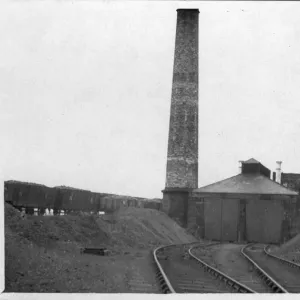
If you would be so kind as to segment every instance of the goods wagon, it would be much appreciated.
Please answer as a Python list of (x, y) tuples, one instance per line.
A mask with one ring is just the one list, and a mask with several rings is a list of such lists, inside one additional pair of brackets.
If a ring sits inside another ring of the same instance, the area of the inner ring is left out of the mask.
[(104, 211), (105, 209), (105, 196), (104, 196), (100, 194), (98, 194), (98, 200), (99, 198), (98, 203), (99, 207), (99, 211)]
[(37, 207), (41, 207), (44, 206), (45, 200), (45, 187), (32, 185), (34, 186), (30, 186), (30, 188), (27, 199), (27, 207), (29, 207), (29, 206), (33, 208)]
[(97, 206), (95, 202), (92, 198), (92, 193), (89, 191), (73, 191), (72, 193), (72, 197), (69, 201), (70, 208), (71, 208), (74, 210), (79, 210), (88, 212), (91, 211), (95, 210), (96, 206)]
[(33, 185), (28, 185), (17, 183), (13, 183), (9, 184), (6, 184), (5, 190), (6, 190), (5, 196), (7, 197), (6, 201), (11, 202), (14, 206), (19, 207), (25, 206), (29, 208), (29, 207), (32, 208), (41, 206), (45, 206), (46, 192), (47, 190), (45, 186)]
[(104, 210), (105, 212), (109, 212), (113, 211), (113, 202), (111, 198), (106, 197), (105, 200), (105, 205)]
[(45, 208), (54, 209), (54, 204), (56, 196), (56, 189), (46, 187), (45, 190), (45, 201), (44, 206), (42, 203), (40, 207)]
[(142, 207), (156, 209), (160, 210), (160, 203), (155, 201), (147, 200), (140, 198), (133, 199), (129, 197), (117, 196), (109, 194), (98, 193), (94, 193), (90, 191), (73, 189), (74, 188), (58, 187), (50, 188), (46, 186), (12, 181), (4, 182), (5, 187), (4, 191), (5, 201), (9, 202), (19, 209), (26, 208), (28, 213), (32, 213), (35, 208), (39, 209), (40, 213), (44, 213), (46, 209), (50, 209), (55, 214), (62, 210), (66, 213), (73, 211), (98, 212), (99, 211), (112, 212), (119, 209), (121, 207)]
[(117, 199), (116, 202), (115, 210), (119, 210), (122, 204), (122, 200), (121, 199)]
[(143, 206), (143, 200), (137, 200), (137, 207), (142, 208)]
[(162, 203), (160, 202), (158, 202), (146, 200), (144, 203), (144, 208), (147, 208), (159, 210), (161, 209)]

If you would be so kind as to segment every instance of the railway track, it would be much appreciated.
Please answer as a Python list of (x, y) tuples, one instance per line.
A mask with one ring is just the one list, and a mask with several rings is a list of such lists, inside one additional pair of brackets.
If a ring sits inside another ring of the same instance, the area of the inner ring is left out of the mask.
[(154, 253), (154, 258), (156, 263), (159, 282), (162, 288), (163, 293), (231, 293), (235, 292), (244, 293), (255, 293), (255, 291), (240, 283), (231, 277), (217, 270), (197, 257), (191, 252), (194, 247), (207, 247), (208, 243), (192, 243), (194, 244), (172, 245), (155, 249)]
[(300, 272), (300, 264), (286, 259), (282, 257), (272, 254), (270, 250), (272, 249), (268, 246), (266, 246), (264, 250), (266, 253), (268, 255), (278, 260), (282, 263), (289, 265), (289, 266), (294, 268), (298, 268)]
[(267, 246), (260, 244), (252, 244), (246, 246), (242, 249), (242, 253), (252, 264), (260, 275), (265, 281), (275, 292), (284, 293), (300, 293), (300, 270), (299, 266), (276, 256), (270, 253)]
[(300, 269), (298, 264), (294, 264), (270, 253), (268, 247), (258, 244), (253, 244), (247, 245), (241, 248), (240, 252), (244, 265), (246, 260), (252, 265), (252, 267), (241, 271), (231, 270), (230, 276), (218, 270), (193, 252), (197, 248), (204, 248), (216, 245), (212, 243), (197, 243), (178, 245), (173, 245), (157, 248), (153, 253), (157, 268), (157, 274), (163, 293), (232, 293), (236, 292), (241, 293), (300, 293)]
[(223, 244), (213, 245), (207, 248), (201, 248), (199, 249), (195, 248), (194, 254), (200, 258), (208, 263), (212, 263), (217, 269), (225, 273), (229, 276), (233, 278), (238, 282), (251, 289), (256, 293), (273, 293), (275, 292), (271, 287), (267, 285), (263, 278), (257, 273), (253, 267), (249, 264), (248, 259), (245, 259), (244, 255), (241, 255), (241, 251), (244, 246), (237, 244)]

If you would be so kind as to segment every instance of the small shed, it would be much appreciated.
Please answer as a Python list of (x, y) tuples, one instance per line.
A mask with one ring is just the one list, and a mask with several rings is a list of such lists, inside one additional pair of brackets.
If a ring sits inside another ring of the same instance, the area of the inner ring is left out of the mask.
[(270, 179), (271, 174), (270, 170), (253, 158), (242, 163), (242, 170), (240, 174), (204, 187), (193, 190), (189, 197), (188, 214), (189, 226), (196, 223), (198, 236), (206, 239), (219, 241), (236, 242), (281, 243), (290, 238), (294, 235), (296, 230), (294, 227), (296, 215), (294, 212), (299, 203), (298, 198), (298, 193), (285, 187)]

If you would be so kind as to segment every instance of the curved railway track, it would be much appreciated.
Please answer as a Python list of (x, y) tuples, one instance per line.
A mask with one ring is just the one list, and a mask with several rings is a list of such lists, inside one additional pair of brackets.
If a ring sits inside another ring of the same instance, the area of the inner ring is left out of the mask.
[(243, 247), (240, 251), (243, 260), (247, 260), (252, 265), (257, 274), (253, 274), (251, 267), (248, 272), (252, 272), (251, 274), (246, 274), (247, 272), (231, 272), (230, 276), (213, 267), (195, 254), (193, 250), (199, 247), (205, 248), (216, 245), (218, 243), (212, 243), (198, 242), (196, 243), (177, 245), (172, 245), (156, 248), (153, 253), (157, 270), (157, 274), (161, 288), (164, 293), (263, 293), (300, 293), (300, 269), (298, 265), (270, 254), (268, 248), (263, 245), (255, 244), (250, 244)]
[(249, 263), (247, 259), (241, 253), (242, 248), (244, 248), (243, 245), (233, 244), (221, 244), (217, 245), (213, 245), (205, 249), (199, 249), (195, 248), (194, 254), (208, 263), (212, 263), (218, 270), (223, 272), (227, 275), (235, 279), (239, 283), (254, 291), (256, 293), (274, 293), (275, 291), (269, 286), (265, 282)]
[(265, 281), (275, 292), (284, 293), (300, 293), (300, 269), (297, 264), (287, 261), (272, 254), (268, 252), (268, 247), (264, 245), (258, 244), (250, 244), (243, 248), (242, 253), (252, 264), (260, 275)]
[(207, 247), (209, 244), (199, 243), (176, 245), (172, 245), (158, 248), (154, 250), (154, 258), (156, 263), (158, 279), (164, 293), (231, 293), (235, 292), (244, 293), (256, 293), (253, 290), (238, 282), (234, 279), (214, 268), (196, 256), (191, 252), (194, 247)]
[(291, 267), (299, 269), (300, 272), (300, 264), (298, 263), (293, 262), (282, 257), (277, 256), (271, 253), (270, 254), (270, 250), (271, 250), (269, 246), (266, 246), (264, 250), (265, 253), (271, 257), (272, 257), (277, 260), (281, 262), (282, 263), (289, 265)]

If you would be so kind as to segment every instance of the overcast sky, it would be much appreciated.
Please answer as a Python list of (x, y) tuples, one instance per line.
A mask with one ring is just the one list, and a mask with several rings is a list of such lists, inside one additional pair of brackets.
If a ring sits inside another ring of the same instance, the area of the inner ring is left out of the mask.
[(5, 181), (11, 179), (41, 183), (49, 186), (64, 185), (95, 191), (150, 197), (160, 197), (165, 184), (167, 148), (177, 8), (199, 8), (199, 187), (238, 174), (238, 160), (254, 157), (274, 171), (277, 160), (283, 160), (283, 172), (300, 172), (300, 20), (300, 2), (194, 2), (190, 3), (168, 2), (46, 1), (1, 1), (0, 8), (0, 107), (1, 161)]

